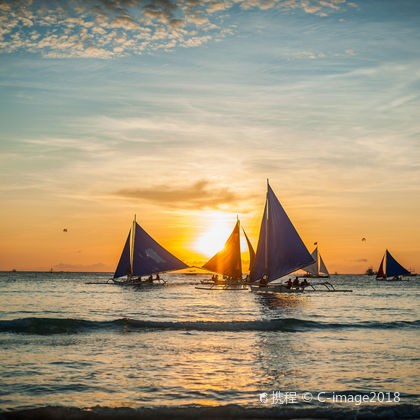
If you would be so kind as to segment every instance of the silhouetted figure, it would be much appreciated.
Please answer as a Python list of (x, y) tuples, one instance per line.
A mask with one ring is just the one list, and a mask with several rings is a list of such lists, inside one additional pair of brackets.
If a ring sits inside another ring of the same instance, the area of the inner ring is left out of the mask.
[(268, 277), (265, 273), (262, 278), (261, 278), (259, 283), (259, 287), (266, 287), (268, 283)]

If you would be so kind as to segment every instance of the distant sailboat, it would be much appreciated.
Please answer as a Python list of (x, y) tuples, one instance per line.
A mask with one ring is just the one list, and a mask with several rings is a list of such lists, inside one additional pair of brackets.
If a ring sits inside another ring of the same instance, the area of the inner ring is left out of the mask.
[[(214, 285), (221, 284), (225, 287), (244, 284), (242, 277), (242, 267), (240, 243), (240, 221), (238, 219), (232, 232), (225, 244), (223, 250), (217, 253), (205, 264), (201, 267), (203, 268), (221, 275), (225, 278), (218, 282), (218, 278), (215, 275), (212, 280), (203, 281), (202, 283)], [(253, 264), (255, 256), (255, 252), (244, 230), (243, 231), (248, 245), (250, 257), (250, 268)]]
[[(135, 277), (147, 276), (164, 272), (182, 269), (189, 267), (173, 255), (159, 244), (138, 225), (134, 216), (133, 224), (126, 241), (120, 259), (113, 277), (113, 281), (118, 284), (133, 284)], [(127, 276), (127, 280), (123, 281), (115, 279)]]
[(329, 278), (329, 273), (321, 256), (318, 250), (318, 245), (311, 254), (312, 258), (316, 261), (315, 262), (308, 266), (303, 268), (303, 270), (307, 272), (309, 274), (299, 276), (297, 277), (324, 278)]
[(376, 280), (387, 281), (389, 277), (393, 278), (388, 281), (398, 281), (402, 280), (402, 276), (409, 276), (410, 272), (400, 265), (391, 255), (387, 249), (382, 259), (376, 276)]

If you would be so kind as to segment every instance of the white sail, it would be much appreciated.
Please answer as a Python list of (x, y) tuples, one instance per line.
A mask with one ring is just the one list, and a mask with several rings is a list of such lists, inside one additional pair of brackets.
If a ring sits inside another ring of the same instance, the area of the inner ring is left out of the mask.
[(319, 272), (322, 273), (329, 275), (329, 273), (325, 265), (321, 255), (319, 253)]
[(313, 276), (317, 277), (321, 275), (319, 274), (324, 274), (329, 276), (329, 273), (326, 267), (321, 255), (318, 250), (317, 246), (312, 253), (311, 254), (311, 255), (315, 261), (315, 262), (304, 268), (305, 271)]
[(315, 249), (311, 254), (311, 255), (315, 262), (304, 268), (305, 271), (315, 276), (318, 276), (319, 274), (318, 263), (318, 250), (316, 247)]

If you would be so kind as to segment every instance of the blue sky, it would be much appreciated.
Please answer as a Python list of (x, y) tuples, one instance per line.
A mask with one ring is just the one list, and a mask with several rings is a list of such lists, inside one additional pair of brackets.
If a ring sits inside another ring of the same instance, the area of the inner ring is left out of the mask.
[[(413, 265), (420, 265), (419, 229), (418, 224), (420, 177), (419, 100), (420, 60), (419, 2), (415, 1), (214, 1), (198, 2), (142, 1), (0, 2), (0, 157), (1, 165), (0, 190), (4, 199), (1, 227), (8, 236), (15, 236), (15, 220), (21, 216), (31, 228), (25, 239), (66, 222), (94, 232), (91, 221), (99, 219), (114, 226), (107, 240), (112, 242), (134, 210), (141, 214), (152, 231), (158, 231), (164, 219), (168, 237), (174, 242), (188, 215), (198, 236), (204, 224), (201, 211), (218, 211), (245, 215), (255, 243), (267, 177), (308, 243), (317, 240), (334, 250), (334, 237), (339, 230), (342, 253), (336, 256), (338, 268), (349, 251), (348, 271), (361, 269), (393, 245)], [(67, 262), (88, 265), (97, 257), (82, 249), (82, 256), (60, 255)], [(372, 237), (370, 255), (360, 258), (357, 239), (362, 236)], [(8, 249), (1, 266), (18, 259), (18, 249)]]

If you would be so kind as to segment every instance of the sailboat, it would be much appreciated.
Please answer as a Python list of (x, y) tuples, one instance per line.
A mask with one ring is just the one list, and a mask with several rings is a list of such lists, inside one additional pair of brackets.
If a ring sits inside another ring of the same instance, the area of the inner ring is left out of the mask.
[[(217, 253), (205, 264), (201, 267), (217, 274), (210, 280), (205, 280), (201, 282), (204, 284), (210, 285), (210, 287), (204, 287), (198, 286), (195, 288), (204, 289), (227, 290), (246, 289), (247, 281), (242, 279), (242, 267), (240, 243), (240, 223), (239, 217), (231, 234), (225, 244), (223, 250)], [(253, 263), (255, 258), (255, 252), (243, 228), (242, 229), (247, 241), (250, 257), (250, 268)], [(218, 275), (223, 275), (223, 279), (219, 280)]]
[[(259, 281), (259, 285), (250, 286), (252, 290), (269, 289), (268, 283), (302, 268), (306, 267), (315, 262), (313, 258), (307, 249), (293, 225), (270, 186), (267, 179), (267, 191), (264, 212), (261, 224), (257, 249), (254, 265), (251, 271), (251, 279), (254, 283)], [(278, 287), (286, 292), (292, 290), (280, 285)]]
[(297, 276), (299, 278), (329, 278), (329, 273), (321, 256), (318, 249), (318, 245), (311, 254), (311, 255), (315, 262), (306, 267), (302, 269), (309, 274)]
[[(403, 281), (402, 276), (407, 276), (411, 273), (398, 263), (392, 256), (386, 248), (385, 254), (382, 259), (376, 276), (376, 280), (381, 281)], [(388, 279), (389, 276), (392, 279)]]
[[(306, 291), (305, 287), (291, 287), (291, 279), (289, 285), (275, 284), (268, 284), (273, 281), (298, 270), (317, 263), (309, 252), (282, 206), (273, 191), (267, 179), (267, 192), (264, 212), (261, 224), (255, 262), (250, 274), (252, 282), (251, 290), (262, 293), (302, 293)], [(351, 291), (349, 290), (337, 290), (329, 283), (319, 283), (327, 288), (324, 291)], [(316, 289), (313, 285), (306, 284), (314, 291), (322, 291)]]
[[(130, 284), (152, 284), (153, 282), (149, 280), (141, 281), (141, 276), (150, 276), (164, 272), (188, 268), (188, 266), (164, 248), (151, 237), (136, 221), (136, 215), (134, 219), (126, 241), (119, 261), (112, 280), (114, 283), (123, 285)], [(126, 280), (117, 280), (125, 276)]]
[(247, 242), (249, 253), (249, 273), (251, 272), (255, 262), (255, 255), (256, 255), (252, 245), (244, 229), (242, 228), (245, 238)]

